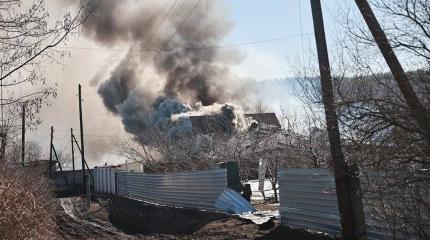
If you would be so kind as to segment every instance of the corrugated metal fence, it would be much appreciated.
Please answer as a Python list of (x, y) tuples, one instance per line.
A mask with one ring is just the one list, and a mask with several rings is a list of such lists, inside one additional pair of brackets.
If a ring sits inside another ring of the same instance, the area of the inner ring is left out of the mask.
[[(81, 170), (77, 170), (74, 172), (70, 170), (59, 172), (54, 172), (52, 177), (54, 185), (57, 187), (66, 187), (72, 185), (82, 185), (82, 172)], [(93, 173), (93, 169), (91, 169), (90, 172)]]
[(283, 222), (290, 226), (307, 229), (309, 228), (329, 233), (333, 235), (337, 235), (341, 232), (340, 225), (340, 220), (334, 180), (329, 170), (325, 169), (287, 169), (279, 171), (278, 175), (280, 190), (279, 188), (280, 198), (280, 212)]
[(132, 173), (130, 172), (117, 172), (117, 193), (122, 196), (140, 200), (147, 202), (169, 206), (195, 208), (206, 210), (216, 210), (215, 203), (220, 195), (227, 186), (227, 169), (215, 169), (213, 170), (203, 171), (183, 172), (159, 174)]
[(116, 180), (115, 171), (110, 167), (96, 167), (93, 172), (94, 176), (94, 188), (95, 192), (100, 193), (112, 194), (116, 194)]
[[(338, 207), (334, 178), (331, 170), (327, 169), (286, 169), (278, 171), (278, 175), (280, 190), (280, 213), (284, 224), (294, 227), (325, 232), (337, 236), (341, 234), (340, 217)], [(379, 227), (374, 227), (375, 222), (372, 216), (366, 215), (366, 224), (373, 224), (367, 227), (367, 231), (368, 239), (385, 239)]]

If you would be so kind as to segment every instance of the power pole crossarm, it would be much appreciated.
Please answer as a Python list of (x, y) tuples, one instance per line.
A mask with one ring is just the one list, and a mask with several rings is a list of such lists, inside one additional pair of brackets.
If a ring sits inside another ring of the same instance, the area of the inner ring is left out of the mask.
[(424, 136), (428, 143), (430, 143), (430, 118), (429, 113), (417, 96), (410, 82), (390, 44), (387, 38), (371, 8), (367, 0), (355, 0), (356, 3), (373, 37), (390, 69), (399, 88), (409, 107), (413, 117), (420, 127)]

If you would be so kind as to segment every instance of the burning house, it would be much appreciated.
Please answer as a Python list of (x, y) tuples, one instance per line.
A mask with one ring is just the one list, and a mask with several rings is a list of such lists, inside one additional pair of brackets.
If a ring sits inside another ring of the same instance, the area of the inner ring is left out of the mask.
[(257, 128), (262, 125), (264, 125), (272, 129), (274, 129), (280, 131), (281, 129), (281, 125), (275, 113), (271, 112), (267, 113), (248, 113), (244, 115), (247, 122), (248, 128), (249, 130), (253, 130)]

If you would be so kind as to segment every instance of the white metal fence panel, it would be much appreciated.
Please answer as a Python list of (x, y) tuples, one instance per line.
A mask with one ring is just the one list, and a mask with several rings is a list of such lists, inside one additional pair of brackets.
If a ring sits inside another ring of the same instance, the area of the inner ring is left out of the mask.
[(280, 205), (280, 213), (282, 218), (282, 222), (290, 226), (307, 229), (311, 229), (326, 232), (336, 236), (341, 233), (339, 212), (338, 207), (334, 179), (329, 169), (288, 169), (279, 171), (278, 176), (279, 181)]
[(206, 210), (216, 210), (215, 206), (215, 202), (227, 186), (227, 169), (213, 169), (215, 170), (186, 172), (180, 172), (161, 174), (147, 174), (143, 173), (117, 172), (117, 179), (118, 195), (136, 199), (151, 203), (169, 206), (196, 208)]
[(95, 192), (99, 193), (114, 194), (116, 193), (116, 188), (115, 171), (110, 167), (96, 167), (93, 172), (94, 176), (94, 188)]
[[(340, 217), (334, 179), (332, 171), (328, 169), (285, 169), (279, 171), (278, 175), (280, 191), (280, 213), (284, 224), (294, 227), (325, 232), (336, 236), (341, 235)], [(366, 224), (368, 225), (367, 230), (368, 239), (384, 239), (381, 224), (376, 222), (374, 217), (365, 209)]]

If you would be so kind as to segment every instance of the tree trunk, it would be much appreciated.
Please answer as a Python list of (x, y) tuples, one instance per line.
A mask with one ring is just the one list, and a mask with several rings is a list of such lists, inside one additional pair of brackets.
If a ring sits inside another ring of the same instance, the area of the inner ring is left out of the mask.
[(1, 132), (3, 133), (0, 133), (1, 142), (0, 151), (0, 161), (4, 164), (6, 160), (6, 154), (5, 156), (7, 141), (7, 134), (5, 132)]
[(413, 117), (418, 124), (422, 131), (422, 133), (428, 143), (430, 144), (430, 119), (428, 111), (422, 104), (416, 94), (408, 78), (401, 65), (388, 40), (373, 12), (370, 6), (366, 0), (355, 0), (356, 3), (370, 31), (393, 75), (401, 92), (409, 107)]

